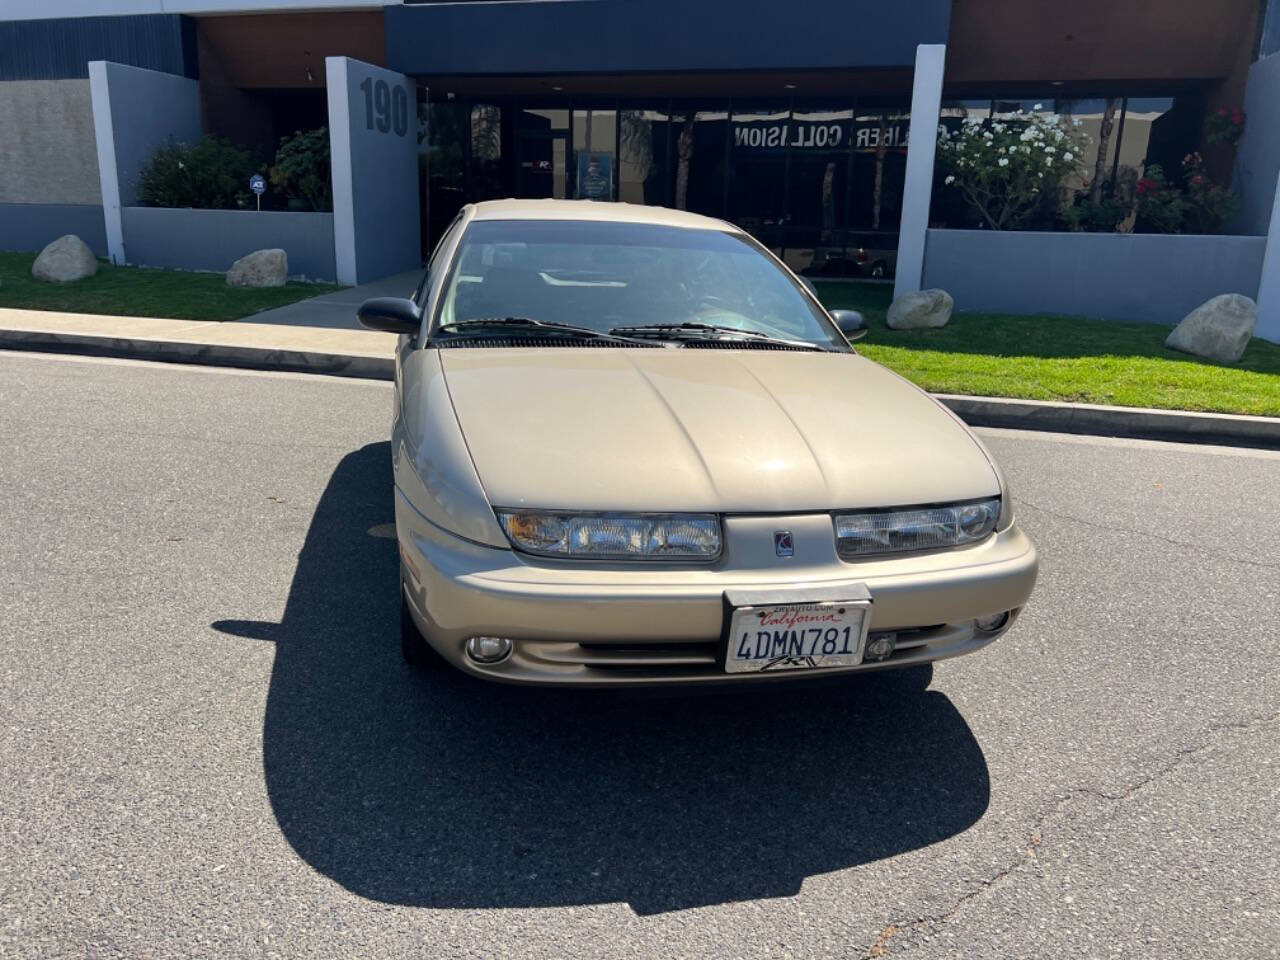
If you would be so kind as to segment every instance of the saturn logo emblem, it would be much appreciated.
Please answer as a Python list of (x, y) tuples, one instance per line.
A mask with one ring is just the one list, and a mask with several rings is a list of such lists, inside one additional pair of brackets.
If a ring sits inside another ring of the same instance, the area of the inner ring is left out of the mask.
[(774, 538), (775, 552), (778, 557), (792, 557), (794, 552), (792, 531), (782, 531), (775, 531)]

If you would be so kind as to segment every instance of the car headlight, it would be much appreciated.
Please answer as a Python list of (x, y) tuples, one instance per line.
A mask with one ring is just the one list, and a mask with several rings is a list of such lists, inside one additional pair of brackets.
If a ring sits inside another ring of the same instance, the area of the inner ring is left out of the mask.
[(496, 510), (500, 524), (514, 547), (525, 552), (549, 557), (599, 559), (687, 559), (710, 560), (719, 556), (721, 548), (720, 524), (716, 515), (700, 514), (577, 514), (561, 512), (515, 510)]
[(992, 534), (1000, 515), (1001, 499), (992, 499), (949, 506), (841, 514), (835, 517), (838, 552), (842, 558), (849, 559), (881, 554), (902, 553), (959, 546), (979, 542)]

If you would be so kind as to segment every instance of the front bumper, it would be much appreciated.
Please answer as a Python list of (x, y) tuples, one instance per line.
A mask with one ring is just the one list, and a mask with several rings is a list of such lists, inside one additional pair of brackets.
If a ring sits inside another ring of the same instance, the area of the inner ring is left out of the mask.
[[(431, 646), (456, 667), (490, 679), (515, 683), (606, 686), (694, 683), (767, 682), (901, 666), (947, 658), (980, 649), (1007, 630), (1030, 595), (1038, 572), (1035, 547), (1015, 525), (976, 546), (909, 557), (847, 562), (837, 557), (830, 519), (826, 514), (725, 518), (725, 554), (713, 565), (628, 563), (598, 564), (546, 561), (460, 539), (427, 522), (397, 489), (396, 514), (404, 590), (417, 625)], [(724, 591), (810, 587), (839, 590), (853, 584), (865, 584), (873, 598), (870, 634), (896, 632), (899, 644), (889, 660), (847, 668), (727, 675), (719, 665)], [(514, 653), (499, 664), (479, 665), (464, 655), (466, 639), (478, 635), (512, 637)], [(798, 547), (793, 558), (772, 557), (772, 530), (792, 530)], [(1010, 611), (1008, 624), (991, 634), (975, 630), (973, 618)]]

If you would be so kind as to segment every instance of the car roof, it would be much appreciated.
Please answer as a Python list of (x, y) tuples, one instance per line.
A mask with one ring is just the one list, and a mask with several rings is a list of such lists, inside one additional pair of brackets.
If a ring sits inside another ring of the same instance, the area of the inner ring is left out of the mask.
[(615, 222), (669, 226), (685, 228), (739, 231), (737, 227), (720, 220), (683, 211), (654, 206), (625, 203), (583, 200), (533, 199), (502, 199), (476, 203), (473, 207), (473, 220), (545, 220)]

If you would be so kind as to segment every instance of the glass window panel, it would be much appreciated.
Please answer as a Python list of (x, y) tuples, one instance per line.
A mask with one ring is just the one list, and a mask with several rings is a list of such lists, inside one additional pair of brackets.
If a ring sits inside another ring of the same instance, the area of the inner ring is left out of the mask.
[[(1129, 98), (1125, 106), (1123, 139), (1119, 146), (1119, 167), (1135, 171), (1140, 175), (1147, 162), (1154, 132), (1158, 132), (1157, 125), (1168, 126), (1167, 117), (1173, 109), (1174, 98)], [(1166, 169), (1168, 175), (1177, 175), (1177, 167)]]
[(793, 127), (790, 109), (786, 104), (763, 104), (756, 106), (734, 107), (730, 128), (730, 161), (729, 218), (776, 252), (783, 248), (783, 229), (787, 214), (787, 160), (793, 137), (803, 132)]
[(574, 172), (574, 198), (608, 201), (613, 199), (617, 136), (617, 112), (613, 110), (573, 110)]
[(498, 198), (503, 196), (501, 169), (502, 141), (501, 136), (501, 107), (488, 104), (477, 104), (471, 107), (470, 121), (471, 155), (469, 169), (469, 199), (474, 201)]
[(789, 185), (788, 191), (789, 209), (783, 257), (793, 270), (803, 271), (829, 259), (833, 252), (842, 257), (844, 252), (843, 228), (848, 224), (848, 193), (854, 114), (852, 108), (835, 106), (824, 108), (814, 106), (808, 109), (794, 109), (791, 120)]
[(517, 162), (516, 194), (522, 198), (567, 198), (566, 140), (569, 128), (569, 111), (564, 109), (541, 109), (525, 108), (517, 113), (516, 146)]
[(464, 164), (469, 135), (469, 109), (460, 102), (447, 100), (424, 103), (426, 133), (420, 149), (420, 169), (425, 168), (428, 229), (424, 247), (429, 247), (433, 241), (443, 233), (458, 211), (467, 201)]
[(850, 216), (850, 225), (859, 231), (890, 235), (869, 237), (858, 246), (874, 245), (878, 248), (896, 247), (896, 235), (900, 223), (910, 116), (905, 107), (886, 106), (878, 109), (859, 108), (854, 123), (854, 170)]
[(673, 161), (672, 205), (676, 208), (718, 217), (723, 216), (728, 113), (727, 109), (709, 110), (677, 109), (672, 115)]
[(623, 202), (656, 205), (670, 205), (668, 151), (671, 141), (672, 121), (664, 104), (658, 109), (635, 108), (619, 110), (618, 199)]
[(1058, 100), (1055, 107), (1061, 115), (1073, 121), (1080, 121), (1077, 132), (1087, 136), (1078, 174), (1065, 181), (1064, 186), (1070, 190), (1085, 190), (1092, 182), (1098, 170), (1105, 185), (1110, 182), (1120, 138), (1120, 125), (1123, 109), (1123, 98)]

